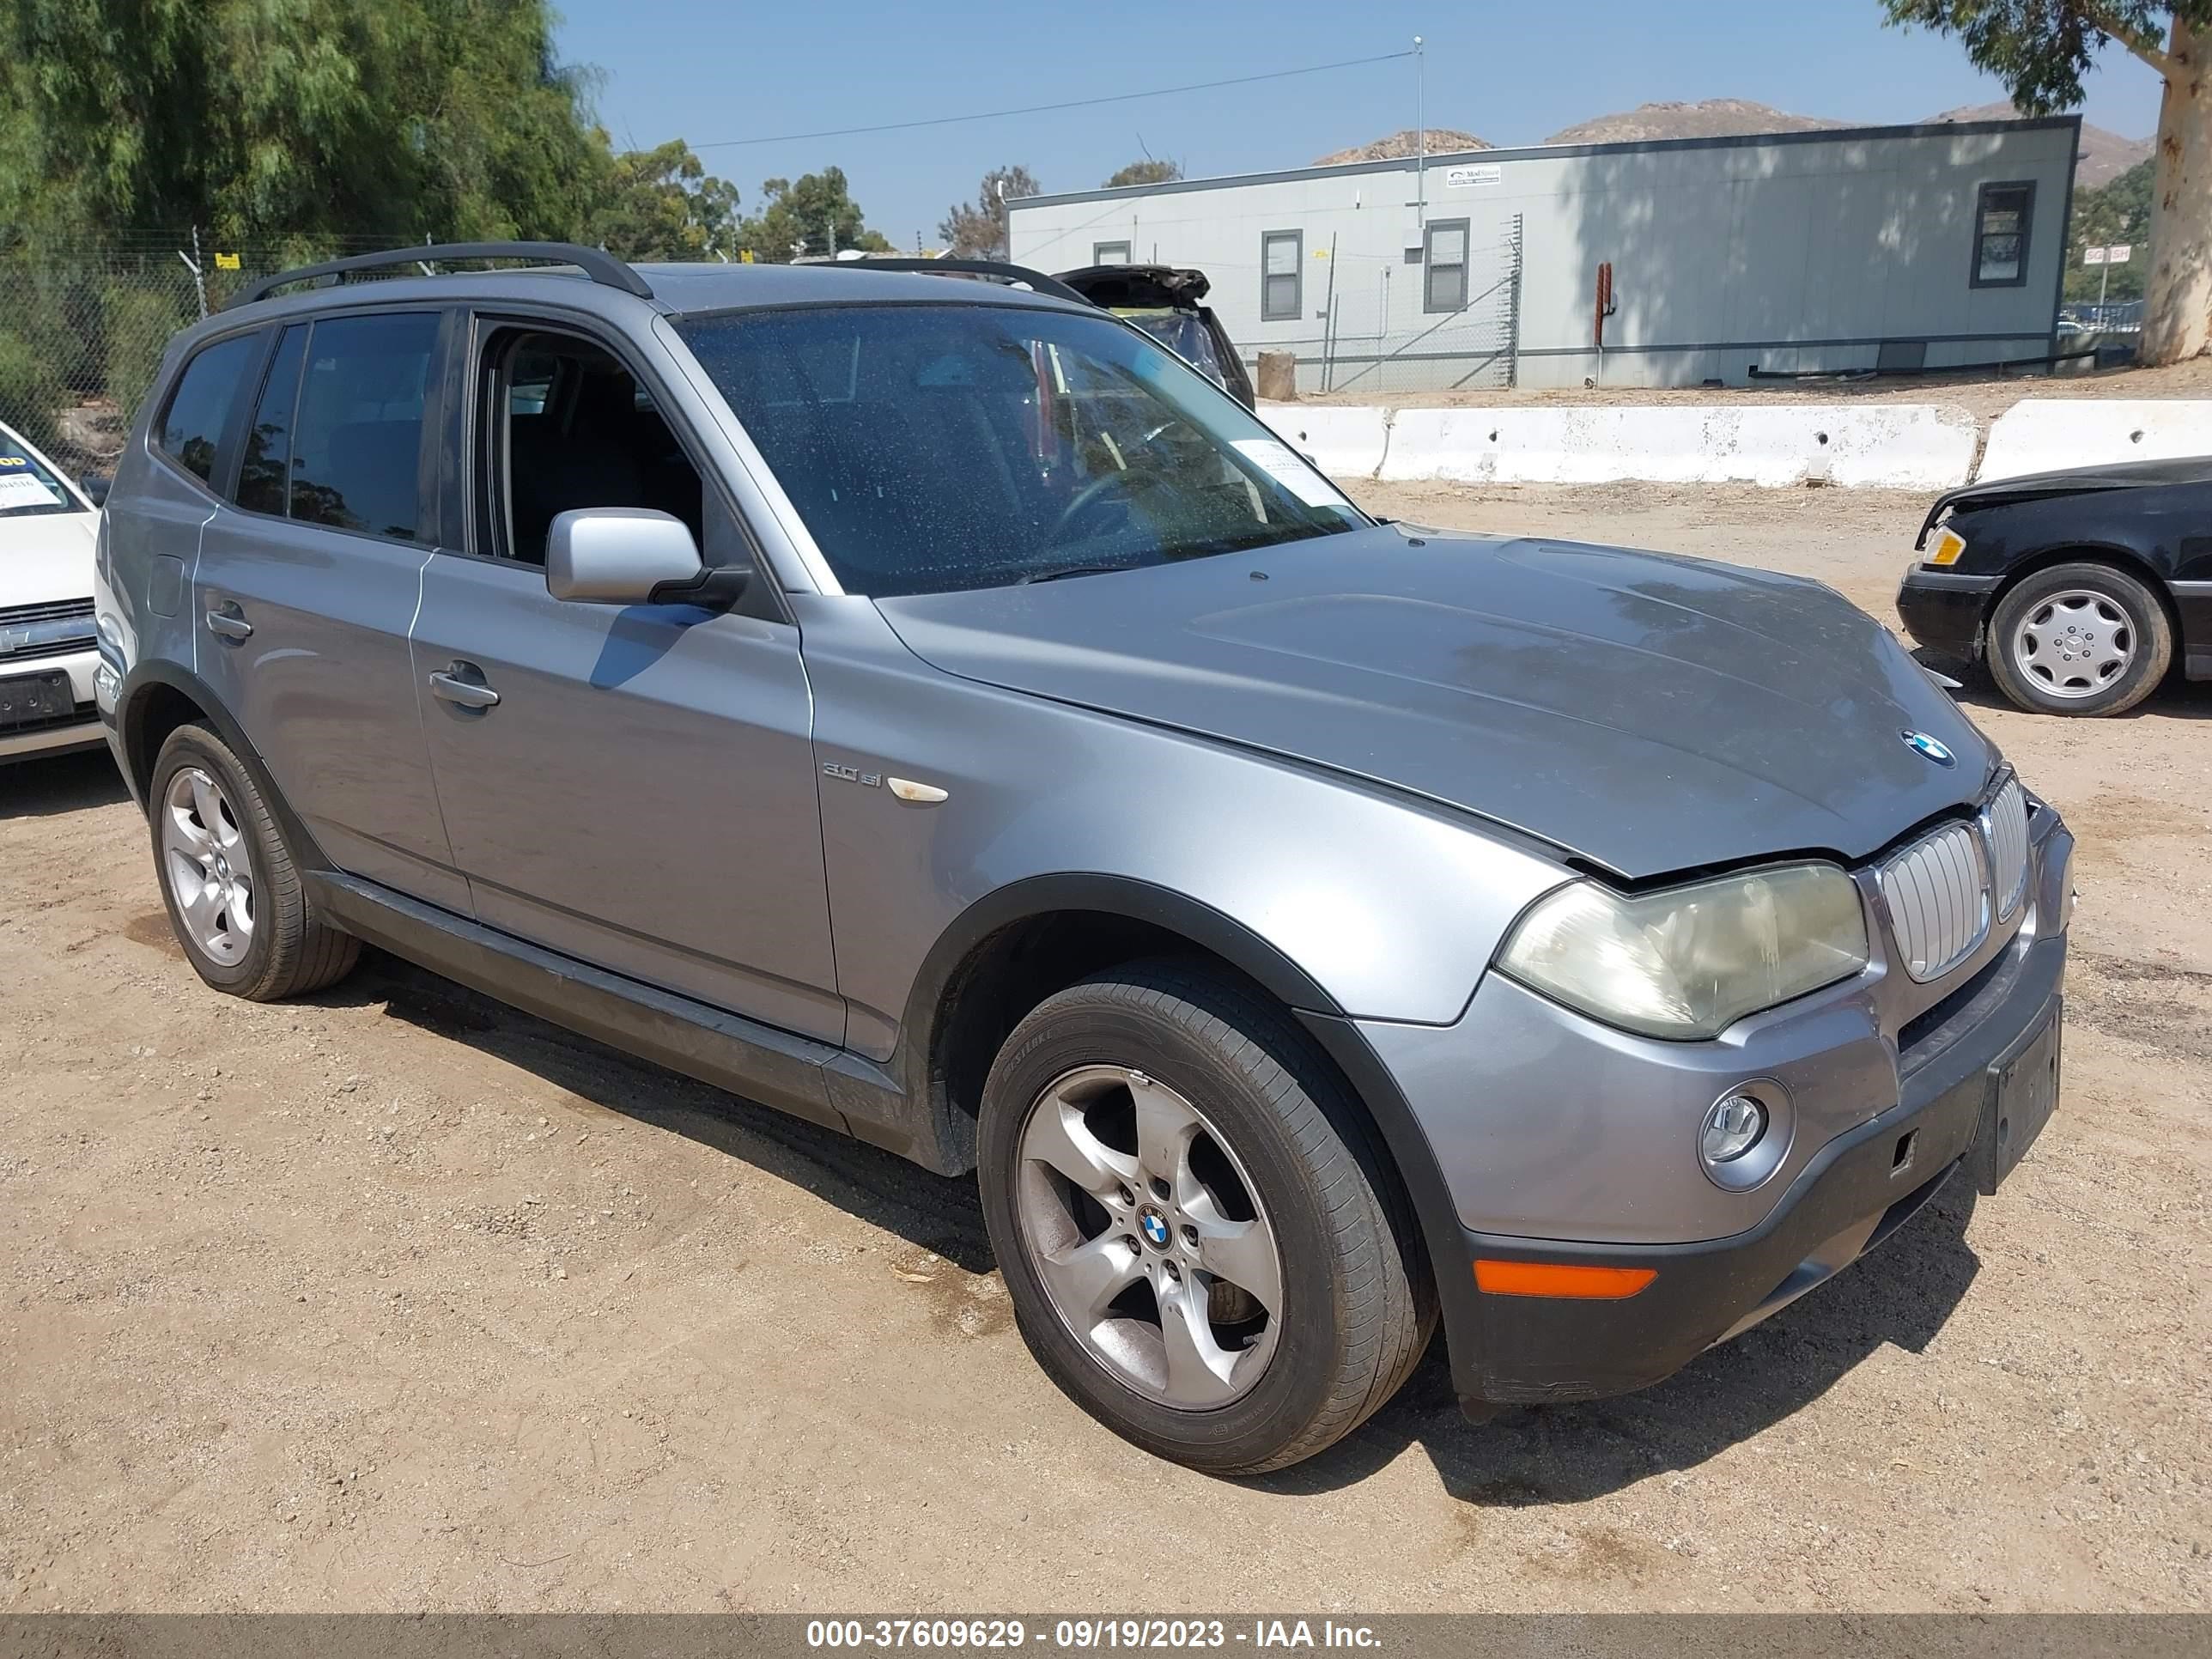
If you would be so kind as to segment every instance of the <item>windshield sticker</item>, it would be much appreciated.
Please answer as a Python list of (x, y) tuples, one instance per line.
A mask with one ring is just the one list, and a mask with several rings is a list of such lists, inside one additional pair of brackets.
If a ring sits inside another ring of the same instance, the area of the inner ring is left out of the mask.
[(38, 478), (27, 473), (0, 471), (0, 510), (61, 504), (61, 497)]
[(1273, 439), (1245, 439), (1233, 441), (1231, 447), (1289, 489), (1304, 505), (1328, 507), (1342, 506), (1341, 495), (1321, 477), (1285, 444)]

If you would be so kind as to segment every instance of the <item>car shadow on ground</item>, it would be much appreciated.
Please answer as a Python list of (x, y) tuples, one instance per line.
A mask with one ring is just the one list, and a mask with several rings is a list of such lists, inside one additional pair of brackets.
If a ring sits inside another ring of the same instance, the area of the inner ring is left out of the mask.
[[(1949, 692), (1954, 702), (1972, 710), (2025, 714), (1999, 691), (1984, 667), (1927, 647), (1917, 647), (1911, 653), (1924, 666), (1960, 684)], [(2192, 720), (2212, 719), (2212, 686), (2187, 681), (2177, 663), (2164, 682), (2141, 703), (2119, 715), (2101, 718), (2122, 720), (2162, 718)], [(2044, 714), (2041, 718), (2064, 719), (2068, 716)]]
[[(1486, 1423), (1473, 1424), (1459, 1410), (1440, 1336), (1402, 1392), (1345, 1442), (1297, 1468), (1242, 1482), (1256, 1491), (1310, 1496), (1359, 1483), (1418, 1444), (1451, 1495), (1475, 1507), (1576, 1504), (1703, 1462), (1786, 1421), (1884, 1346), (1922, 1352), (1965, 1296), (1979, 1266), (1964, 1237), (1976, 1205), (1971, 1182), (1956, 1174), (1940, 1194), (1868, 1259), (1734, 1342), (1707, 1352), (1676, 1376), (1638, 1395), (1580, 1405), (1511, 1409)], [(973, 1274), (995, 1267), (973, 1182), (932, 1176), (900, 1158), (623, 1054), (373, 950), (355, 975), (315, 1000), (333, 1006), (382, 1006), (390, 1016), (525, 1068), (592, 1106), (682, 1135), (805, 1189)]]
[[(1241, 1484), (1283, 1495), (1311, 1495), (1358, 1484), (1418, 1444), (1451, 1495), (1477, 1507), (1575, 1504), (1699, 1463), (1786, 1420), (1883, 1347), (1923, 1352), (1966, 1294), (1979, 1265), (1964, 1236), (1976, 1204), (1970, 1181), (1960, 1175), (1872, 1256), (1732, 1343), (1707, 1352), (1676, 1376), (1640, 1394), (1588, 1404), (1513, 1409), (1478, 1425), (1459, 1411), (1440, 1335), (1402, 1392), (1346, 1441), (1301, 1466)], [(972, 1274), (995, 1267), (973, 1182), (933, 1176), (898, 1157), (624, 1054), (374, 950), (353, 976), (313, 1000), (332, 1006), (373, 1006), (434, 1035), (462, 1042), (532, 1073), (590, 1106), (677, 1133), (804, 1188)]]
[(1884, 1346), (1923, 1352), (1963, 1298), (1979, 1267), (1964, 1237), (1977, 1203), (1971, 1179), (1956, 1172), (1936, 1198), (1871, 1255), (1733, 1342), (1709, 1350), (1675, 1376), (1641, 1393), (1595, 1402), (1510, 1409), (1485, 1423), (1470, 1422), (1459, 1409), (1440, 1336), (1407, 1387), (1354, 1435), (1307, 1463), (1248, 1483), (1261, 1490), (1304, 1495), (1353, 1485), (1418, 1443), (1451, 1495), (1480, 1508), (1580, 1504), (1705, 1462), (1786, 1421)]
[(0, 820), (52, 816), (119, 803), (130, 797), (112, 755), (104, 744), (100, 747), (64, 755), (0, 762)]
[(547, 1022), (381, 952), (365, 951), (360, 969), (312, 1001), (329, 1006), (382, 1006), (390, 1016), (523, 1067), (570, 1094), (580, 1108), (598, 1108), (678, 1134), (809, 1190), (865, 1221), (936, 1253), (967, 1273), (986, 1273), (994, 1266), (974, 1182), (936, 1176), (896, 1155), (672, 1072)]

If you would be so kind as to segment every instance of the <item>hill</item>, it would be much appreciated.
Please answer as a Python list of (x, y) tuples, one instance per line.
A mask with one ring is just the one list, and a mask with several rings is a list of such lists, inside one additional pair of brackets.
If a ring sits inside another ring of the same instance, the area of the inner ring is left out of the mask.
[(1715, 99), (1695, 102), (1670, 101), (1645, 103), (1631, 111), (1600, 116), (1558, 131), (1541, 142), (1550, 145), (1632, 142), (1830, 129), (1853, 125), (1846, 122), (1793, 114), (1762, 104), (1738, 99)]
[[(2110, 131), (2085, 123), (2081, 128), (2075, 178), (2078, 187), (2100, 188), (2154, 153), (2151, 139), (2130, 139)], [(2020, 113), (2008, 101), (1952, 109), (1926, 118), (1930, 124), (2016, 118)]]
[[(1327, 166), (1413, 156), (1419, 152), (1419, 134), (1409, 128), (1365, 145), (1334, 152), (1318, 158), (1311, 166)], [(1426, 131), (1426, 149), (1431, 155), (1495, 148), (1487, 141), (1470, 133), (1446, 128), (1432, 128)]]
[[(1870, 124), (1800, 115), (1743, 99), (1714, 99), (1694, 102), (1668, 101), (1646, 103), (1629, 111), (1602, 115), (1557, 131), (1541, 142), (1547, 145), (1605, 143), (1838, 129)], [(2153, 155), (2152, 139), (2133, 139), (2086, 123), (2081, 127), (2075, 181), (2081, 189), (2099, 189)], [(1366, 145), (1319, 157), (1316, 166), (1409, 156), (1416, 151), (1416, 132), (1407, 129)], [(1928, 125), (2019, 118), (2019, 112), (2006, 101), (1952, 109), (1924, 118)], [(1438, 127), (1427, 132), (1431, 155), (1496, 147), (1471, 133)]]

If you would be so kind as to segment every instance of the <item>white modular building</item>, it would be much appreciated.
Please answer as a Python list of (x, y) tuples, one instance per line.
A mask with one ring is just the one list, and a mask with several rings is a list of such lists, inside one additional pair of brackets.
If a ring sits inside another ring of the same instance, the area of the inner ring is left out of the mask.
[(1735, 385), (1793, 373), (1952, 367), (2041, 359), (2052, 354), (2080, 118), (2069, 117), (1474, 151), (1027, 198), (1009, 204), (1011, 258), (1045, 271), (1123, 261), (1198, 267), (1210, 276), (1212, 304), (1250, 364), (1262, 349), (1295, 351), (1301, 392), (1407, 391), (1455, 387)]

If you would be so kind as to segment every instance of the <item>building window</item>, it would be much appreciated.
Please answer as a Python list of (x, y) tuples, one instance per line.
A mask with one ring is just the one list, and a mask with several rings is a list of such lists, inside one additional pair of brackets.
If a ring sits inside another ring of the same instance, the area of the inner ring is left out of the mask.
[(1978, 195), (1972, 287), (2021, 286), (2026, 281), (2035, 186), (2033, 181), (1983, 184)]
[(1131, 263), (1131, 245), (1127, 240), (1095, 243), (1091, 264), (1095, 266), (1125, 264)]
[(1263, 289), (1261, 313), (1263, 320), (1295, 320), (1302, 315), (1302, 279), (1303, 233), (1298, 231), (1264, 232), (1262, 252)]
[(1432, 221), (1426, 227), (1425, 239), (1425, 311), (1431, 313), (1447, 313), (1463, 309), (1468, 298), (1468, 220)]

